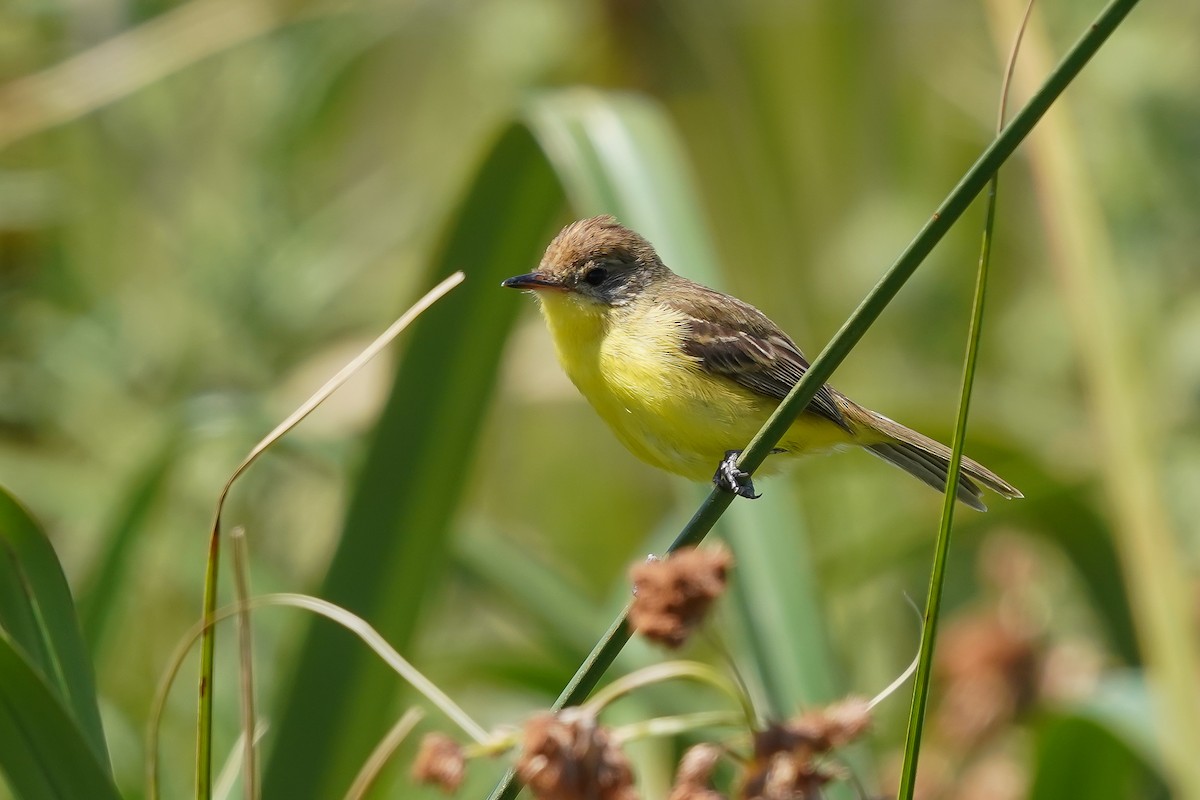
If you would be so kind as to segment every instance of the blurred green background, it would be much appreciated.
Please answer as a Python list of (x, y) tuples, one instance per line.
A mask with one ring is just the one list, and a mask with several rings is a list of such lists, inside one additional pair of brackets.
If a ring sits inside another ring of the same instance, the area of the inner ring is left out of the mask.
[[(94, 664), (118, 786), (141, 797), (146, 713), (170, 652), (199, 614), (207, 531), (219, 487), (251, 446), (445, 272), (462, 268), (468, 282), (257, 464), (234, 489), (224, 522), (248, 528), (254, 591), (312, 591), (362, 613), (486, 726), (516, 723), (550, 702), (627, 594), (626, 566), (667, 544), (703, 494), (627, 455), (560, 372), (533, 301), (499, 289), (500, 278), (527, 271), (561, 223), (607, 209), (650, 236), (674, 269), (754, 302), (815, 355), (990, 139), (1011, 28), (996, 3), (485, 0), (481, 2), (18, 0), (0, 5), (0, 479), (46, 525), (75, 593)], [(1058, 797), (1090, 775), (1096, 797), (1166, 797), (1142, 675), (1138, 617), (1113, 489), (1129, 462), (1105, 440), (1105, 404), (1088, 372), (1089, 324), (1114, 327), (1137, 369), (1124, 376), (1182, 580), (1194, 597), (1200, 503), (1200, 61), (1200, 6), (1171, 1), (1138, 8), (1054, 109), (1065, 150), (1039, 150), (1039, 129), (1002, 174), (994, 267), (967, 450), (1020, 487), (1027, 499), (959, 515), (922, 797)], [(872, 694), (903, 670), (916, 651), (919, 625), (905, 598), (924, 597), (940, 498), (907, 477), (858, 452), (805, 461), (788, 476), (765, 481), (757, 505), (736, 502), (722, 527), (743, 563), (718, 627), (768, 712), (783, 715), (848, 692)], [(257, 617), (257, 678), (266, 717), (266, 797), (339, 797), (385, 727), (414, 700), (351, 637), (271, 609)], [(859, 402), (945, 441), (952, 427), (982, 218), (978, 205), (941, 244), (832, 381)], [(892, 793), (907, 707), (904, 693), (882, 706), (872, 739), (852, 760), (868, 790)], [(173, 694), (163, 735), (165, 797), (190, 788), (194, 703), (191, 666)], [(1070, 225), (1106, 260), (1086, 259), (1119, 300), (1120, 319), (1073, 313)], [(1100, 8), (1078, 0), (1047, 6), (1031, 45), (1060, 55)], [(218, 641), (218, 755), (229, 752), (238, 730), (232, 634)], [(678, 743), (631, 747), (646, 797), (665, 796)], [(694, 706), (697, 697), (656, 692), (613, 709), (622, 721)], [(433, 797), (408, 785), (403, 749), (378, 796)], [(472, 764), (465, 796), (481, 796), (499, 773), (502, 764)], [(1194, 599), (1174, 609), (1181, 631), (1196, 631)], [(655, 657), (637, 643), (618, 670)], [(1114, 772), (1101, 781), (1086, 767), (1100, 759)]]

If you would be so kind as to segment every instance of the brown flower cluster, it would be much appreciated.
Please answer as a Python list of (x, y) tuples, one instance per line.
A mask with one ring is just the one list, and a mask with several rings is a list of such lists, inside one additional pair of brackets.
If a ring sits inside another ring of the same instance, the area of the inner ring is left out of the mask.
[[(1103, 656), (1095, 648), (1059, 638), (1048, 625), (1055, 612), (1056, 554), (1045, 544), (1017, 531), (994, 532), (980, 543), (977, 566), (983, 596), (975, 606), (960, 610), (942, 624), (935, 653), (932, 700), (917, 780), (920, 797), (962, 800), (1015, 800), (1027, 796), (1032, 779), (1022, 743), (1021, 718), (1034, 706), (1056, 696), (1077, 697), (1089, 690)], [(897, 751), (888, 770), (894, 780), (899, 776), (902, 755)]]
[(985, 738), (998, 727), (1011, 721), (1031, 703), (1036, 693), (1039, 668), (1039, 655), (1034, 636), (1028, 630), (993, 613), (983, 613), (961, 617), (947, 625), (939, 639), (935, 657), (935, 669), (944, 689), (934, 717), (940, 733), (949, 741), (968, 746)]
[(671, 648), (679, 648), (703, 620), (713, 601), (723, 593), (727, 583), (727, 574), (732, 564), (732, 556), (724, 547), (704, 548), (685, 548), (677, 551), (664, 560), (651, 560), (634, 566), (630, 573), (636, 595), (628, 618), (634, 629), (649, 639)]
[[(574, 707), (533, 717), (524, 727), (521, 752), (516, 765), (518, 776), (538, 800), (638, 800), (630, 764), (610, 731), (598, 723), (591, 712)], [(737, 795), (740, 800), (807, 800), (821, 797), (821, 788), (831, 781), (844, 776), (826, 756), (862, 736), (871, 723), (868, 702), (859, 698), (850, 698), (754, 733), (754, 750)], [(415, 781), (439, 787), (448, 794), (457, 791), (464, 778), (464, 755), (462, 747), (444, 734), (432, 733), (423, 739), (411, 772)], [(681, 760), (668, 800), (728, 800), (712, 787), (712, 775), (725, 750), (716, 744), (705, 743), (690, 748)]]
[[(612, 732), (597, 722), (594, 711), (576, 707), (536, 715), (525, 725), (515, 772), (538, 800), (638, 800), (631, 767)], [(842, 776), (829, 754), (860, 737), (871, 723), (868, 702), (858, 698), (850, 698), (754, 733), (754, 753), (746, 766), (737, 795), (738, 800), (802, 800), (820, 797), (823, 785)], [(679, 647), (702, 622), (714, 600), (724, 592), (733, 557), (724, 547), (680, 550), (664, 560), (654, 560), (634, 566), (630, 573), (636, 591), (630, 614), (631, 625), (646, 637), (670, 647)], [(462, 784), (464, 759), (461, 747), (443, 734), (431, 734), (424, 739), (412, 771), (415, 779), (453, 793)], [(712, 786), (712, 777), (725, 750), (715, 743), (693, 746), (682, 758), (668, 800), (728, 800)]]
[(667, 800), (727, 800), (724, 796), (712, 789), (710, 785), (711, 776), (722, 754), (721, 749), (714, 744), (704, 743), (692, 747), (684, 755), (680, 762), (672, 790)]
[(440, 787), (447, 795), (456, 792), (462, 782), (465, 772), (465, 760), (463, 751), (460, 745), (448, 736), (435, 732), (427, 735), (423, 738), (411, 772), (413, 778), (416, 782)]
[(545, 713), (534, 717), (525, 726), (522, 750), (517, 766), (518, 775), (539, 800), (637, 800), (631, 768), (624, 754), (613, 740), (610, 733), (590, 715), (574, 707), (554, 713)]
[(753, 759), (748, 769), (740, 794), (742, 800), (804, 800), (821, 797), (821, 787), (841, 774), (822, 757), (864, 735), (870, 724), (870, 713), (867, 701), (860, 698), (848, 698), (824, 709), (807, 713), (789, 722), (774, 724), (755, 734)]

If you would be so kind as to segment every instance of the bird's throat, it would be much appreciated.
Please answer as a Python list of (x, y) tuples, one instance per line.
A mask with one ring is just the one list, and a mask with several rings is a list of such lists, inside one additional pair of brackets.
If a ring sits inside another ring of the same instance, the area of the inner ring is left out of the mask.
[(556, 348), (560, 360), (570, 373), (570, 368), (581, 360), (588, 361), (596, 357), (607, 330), (609, 308), (605, 306), (579, 298), (573, 294), (565, 292), (547, 292), (539, 294), (541, 309)]

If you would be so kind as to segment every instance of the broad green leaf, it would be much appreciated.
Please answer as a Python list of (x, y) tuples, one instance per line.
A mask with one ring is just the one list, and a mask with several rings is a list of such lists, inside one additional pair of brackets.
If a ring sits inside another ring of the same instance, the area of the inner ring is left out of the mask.
[(1036, 750), (1030, 800), (1048, 800), (1066, 797), (1085, 797), (1091, 800), (1128, 800), (1169, 796), (1161, 777), (1163, 765), (1152, 698), (1143, 675), (1135, 670), (1106, 674), (1089, 696), (1075, 704), (1052, 712), (1036, 724)]
[(5, 633), (0, 631), (0, 771), (15, 794), (23, 800), (103, 800), (119, 797), (110, 772), (106, 754), (97, 753), (88, 731), (63, 705), (59, 687), (52, 687), (41, 670), (26, 657), (24, 649)]
[[(534, 264), (561, 218), (564, 198), (546, 160), (524, 126), (512, 126), (502, 133), (480, 167), (434, 259), (435, 278), (462, 268), (468, 277), (464, 285), (413, 325), (390, 397), (373, 434), (361, 475), (354, 487), (341, 538), (319, 595), (364, 616), (402, 652), (411, 641), (425, 597), (438, 586), (447, 562), (449, 530), (472, 458), (472, 446), (493, 387), (500, 351), (520, 305), (499, 289), (498, 282)], [(280, 696), (272, 753), (264, 778), (264, 795), (297, 799), (340, 796), (389, 724), (399, 686), (394, 675), (341, 631), (320, 624), (310, 629), (295, 659), (296, 671)]]
[(1142, 674), (1135, 669), (1106, 675), (1088, 698), (1070, 710), (1073, 715), (1091, 720), (1105, 728), (1149, 765), (1157, 769), (1162, 768), (1161, 753), (1157, 739), (1159, 732), (1156, 728), (1158, 715), (1154, 711), (1154, 700)]
[(1134, 751), (1108, 728), (1094, 720), (1078, 716), (1052, 717), (1041, 724), (1037, 736), (1036, 766), (1029, 795), (1030, 800), (1060, 800), (1064, 798), (1087, 798), (1091, 800), (1135, 800), (1167, 796), (1165, 789)]
[[(7, 636), (9, 644), (38, 675), (71, 717), (95, 759), (108, 772), (108, 754), (98, 708), (92, 665), (81, 635), (75, 608), (67, 582), (51, 545), (34, 519), (7, 491), (0, 487), (0, 627)], [(24, 710), (11, 706), (7, 712), (15, 715)]]
[(1027, 518), (1030, 530), (1054, 543), (1066, 552), (1088, 591), (1089, 604), (1103, 622), (1109, 643), (1125, 664), (1134, 665), (1141, 663), (1127, 589), (1122, 575), (1120, 558), (1114, 546), (1113, 534), (1109, 523), (1090, 506), (1079, 493), (1066, 493), (1042, 502), (1034, 498), (1027, 507), (1019, 509), (1019, 513)]

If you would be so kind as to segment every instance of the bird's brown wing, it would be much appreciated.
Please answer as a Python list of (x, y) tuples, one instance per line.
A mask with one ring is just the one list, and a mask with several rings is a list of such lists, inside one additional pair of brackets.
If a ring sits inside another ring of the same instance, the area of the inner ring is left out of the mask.
[[(811, 365), (794, 342), (763, 314), (752, 306), (736, 299), (696, 285), (698, 290), (684, 293), (681, 299), (677, 293), (665, 301), (684, 316), (690, 333), (684, 339), (683, 350), (696, 359), (702, 368), (712, 374), (722, 376), (766, 397), (782, 401)], [(849, 432), (850, 428), (840, 410), (831, 387), (823, 384), (806, 409), (833, 422)]]

